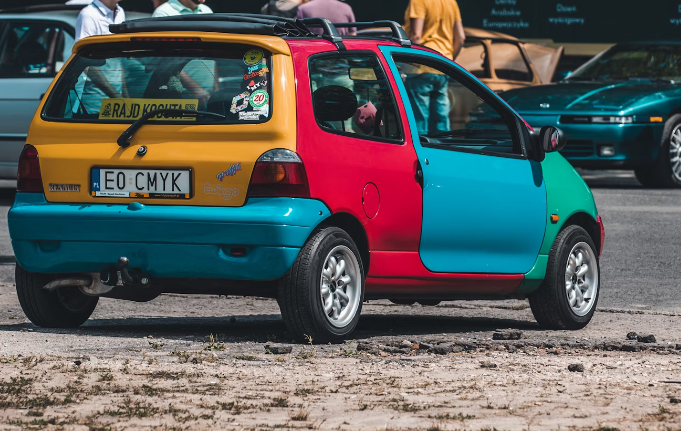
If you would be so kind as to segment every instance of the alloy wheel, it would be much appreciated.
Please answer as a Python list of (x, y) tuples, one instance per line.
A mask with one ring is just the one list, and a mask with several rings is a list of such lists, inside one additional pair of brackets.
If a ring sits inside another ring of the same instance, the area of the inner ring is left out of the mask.
[(678, 182), (681, 182), (681, 123), (673, 129), (670, 139), (669, 156), (670, 166), (673, 174), (675, 178)]
[(590, 246), (584, 242), (579, 242), (572, 249), (568, 257), (565, 273), (565, 286), (568, 302), (573, 313), (579, 316), (584, 316), (590, 312), (594, 305), (599, 286), (598, 267), (596, 257)]
[(347, 246), (335, 246), (327, 256), (323, 265), (320, 284), (321, 294), (321, 301), (324, 313), (331, 325), (341, 328), (349, 324), (355, 316), (361, 299), (361, 272), (359, 263), (353, 252)]

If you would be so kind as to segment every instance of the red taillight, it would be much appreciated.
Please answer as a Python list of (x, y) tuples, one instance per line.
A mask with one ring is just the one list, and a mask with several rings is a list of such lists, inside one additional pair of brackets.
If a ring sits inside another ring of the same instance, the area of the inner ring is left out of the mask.
[(598, 255), (599, 253), (599, 259), (602, 252), (604, 244), (605, 236), (605, 232), (603, 222), (601, 216), (597, 216), (597, 222), (599, 226), (600, 230), (600, 241)]
[(309, 197), (310, 195), (308, 182), (304, 166), (301, 162), (258, 161), (255, 165), (248, 191), (248, 197)]
[(40, 168), (38, 153), (35, 147), (31, 145), (25, 145), (19, 159), (17, 181), (17, 192), (44, 192)]

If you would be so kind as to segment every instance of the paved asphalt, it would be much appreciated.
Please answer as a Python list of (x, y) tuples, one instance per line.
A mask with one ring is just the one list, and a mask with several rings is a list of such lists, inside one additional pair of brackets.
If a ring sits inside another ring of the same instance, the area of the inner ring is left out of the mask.
[[(599, 211), (604, 220), (606, 232), (606, 241), (601, 263), (602, 296), (599, 307), (665, 311), (681, 311), (681, 254), (679, 250), (681, 243), (681, 190), (664, 190), (648, 189), (641, 187), (629, 171), (581, 171), (584, 177), (593, 190)], [(6, 215), (14, 196), (11, 182), (0, 181), (0, 256), (11, 256), (12, 252), (6, 222)], [(0, 282), (13, 282), (13, 265), (0, 264)]]

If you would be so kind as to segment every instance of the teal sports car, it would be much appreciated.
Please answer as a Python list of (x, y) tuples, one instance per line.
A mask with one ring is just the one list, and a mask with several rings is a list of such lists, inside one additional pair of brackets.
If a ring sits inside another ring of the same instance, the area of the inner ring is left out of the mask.
[(591, 169), (634, 169), (637, 179), (646, 187), (681, 187), (681, 42), (649, 42), (619, 44), (595, 57), (559, 83), (513, 90), (500, 94), (535, 130), (547, 125), (558, 126), (566, 133), (568, 142), (562, 153), (573, 166)]

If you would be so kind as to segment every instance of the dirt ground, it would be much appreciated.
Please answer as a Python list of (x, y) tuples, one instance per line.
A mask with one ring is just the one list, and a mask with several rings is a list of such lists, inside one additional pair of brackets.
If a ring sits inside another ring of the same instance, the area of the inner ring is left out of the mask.
[[(102, 299), (90, 322), (77, 330), (44, 330), (31, 325), (22, 314), (12, 284), (0, 284), (0, 429), (72, 429), (95, 430), (147, 429), (244, 430), (301, 429), (342, 430), (584, 430), (681, 430), (681, 313), (601, 309), (587, 328), (576, 332), (546, 332), (538, 329), (525, 302), (452, 302), (433, 307), (397, 306), (383, 300), (367, 303), (354, 339), (340, 345), (293, 345), (283, 327), (275, 301), (262, 299), (167, 295), (145, 304)], [(626, 339), (631, 330), (641, 335), (655, 334), (654, 344)], [(516, 340), (496, 340), (516, 335)], [(520, 332), (497, 332), (509, 328)]]

